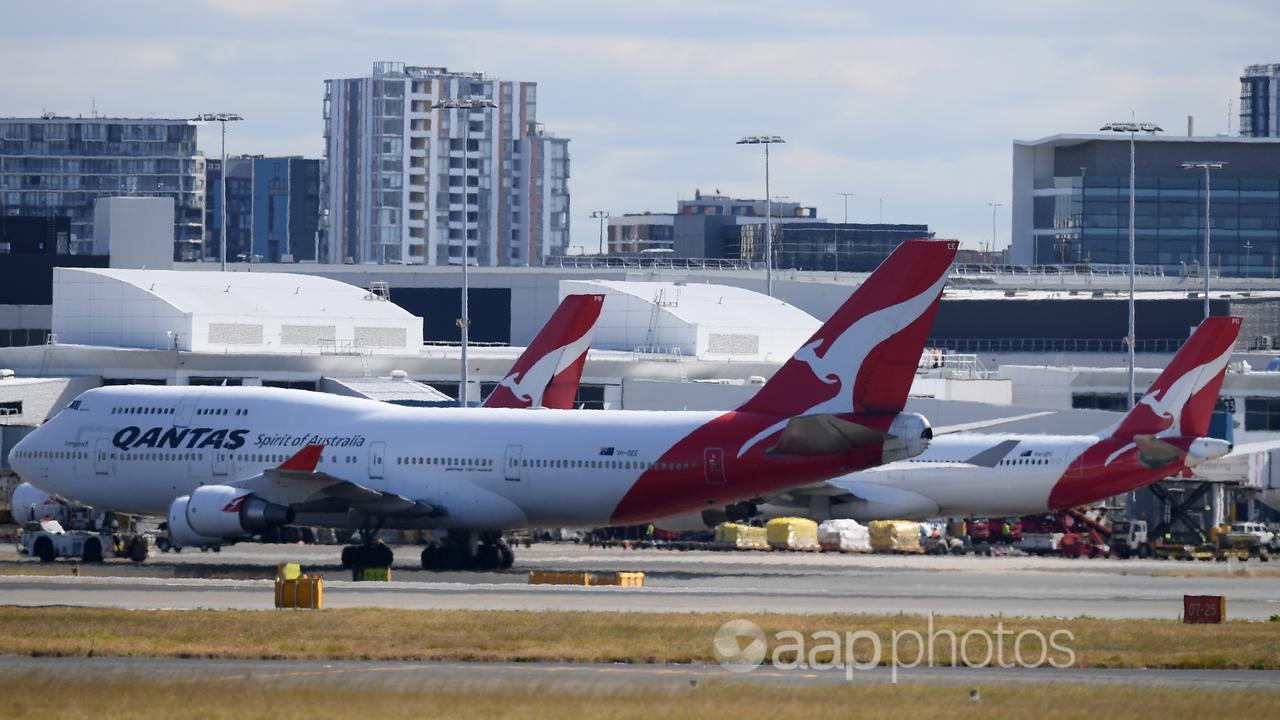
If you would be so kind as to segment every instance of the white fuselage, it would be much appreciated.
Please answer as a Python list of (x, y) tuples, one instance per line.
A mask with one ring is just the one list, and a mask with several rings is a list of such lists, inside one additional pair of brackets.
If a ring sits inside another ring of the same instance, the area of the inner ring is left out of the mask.
[[(693, 484), (705, 470), (692, 463), (658, 462), (676, 442), (722, 413), (413, 408), (314, 393), (256, 388), (151, 388), (134, 386), (91, 390), (15, 447), (15, 466), (26, 480), (40, 488), (105, 510), (162, 516), (174, 499), (204, 485), (233, 483), (279, 465), (309, 443), (326, 445), (317, 472), (428, 503), (446, 514), (416, 520), (414, 526), (499, 529), (535, 525), (607, 525), (613, 511), (644, 471), (686, 473)], [(727, 488), (719, 483), (705, 489), (709, 499)]]
[[(831, 515), (863, 522), (882, 519), (921, 519), (952, 516), (1014, 516), (1047, 512), (1051, 492), (1085, 450), (1100, 440), (1094, 436), (1013, 435), (987, 435), (969, 434), (944, 436), (933, 440), (927, 450), (915, 458), (861, 471), (828, 481), (827, 485), (843, 490), (860, 500), (831, 504)], [(967, 460), (1003, 442), (1017, 443), (992, 467), (970, 464)]]

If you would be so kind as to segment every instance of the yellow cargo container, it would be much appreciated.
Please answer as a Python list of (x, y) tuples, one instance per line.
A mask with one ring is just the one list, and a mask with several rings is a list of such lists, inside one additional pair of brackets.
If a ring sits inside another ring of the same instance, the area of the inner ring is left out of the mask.
[(923, 549), (920, 544), (920, 523), (907, 521), (881, 520), (883, 521), (872, 521), (868, 526), (871, 548), (873, 552), (884, 553), (892, 552), (913, 553), (921, 553)]
[(716, 526), (714, 536), (714, 542), (719, 546), (730, 549), (756, 549), (761, 550), (768, 549), (769, 545), (765, 528), (755, 527), (743, 524), (727, 522)]
[(819, 550), (818, 535), (818, 526), (815, 521), (805, 518), (788, 517), (771, 519), (766, 526), (767, 544), (774, 549), (793, 550)]

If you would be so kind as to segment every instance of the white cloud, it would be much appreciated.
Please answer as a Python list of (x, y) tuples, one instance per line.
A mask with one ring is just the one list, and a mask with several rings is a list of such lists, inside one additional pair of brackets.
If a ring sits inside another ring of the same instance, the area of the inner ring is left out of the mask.
[[(650, 0), (644, 3), (603, 3), (580, 0), (495, 0), (466, 3), (420, 0), (343, 3), (332, 0), (213, 0), (188, 5), (141, 0), (126, 17), (113, 8), (52, 1), (9, 9), (0, 33), (1, 90), (6, 113), (88, 112), (91, 97), (109, 113), (182, 116), (211, 109), (229, 109), (246, 116), (228, 139), (237, 152), (321, 154), (323, 79), (365, 74), (376, 59), (474, 69), (539, 83), (539, 120), (571, 142), (575, 245), (595, 240), (591, 209), (667, 211), (697, 187), (758, 195), (764, 190), (758, 153), (732, 144), (742, 134), (772, 132), (789, 138), (774, 156), (775, 192), (814, 205), (829, 219), (841, 214), (840, 192), (854, 192), (851, 219), (873, 219), (882, 196), (886, 220), (926, 222), (940, 235), (978, 242), (990, 236), (989, 200), (1004, 202), (1001, 235), (1006, 242), (1011, 140), (1096, 129), (1101, 122), (1135, 113), (1180, 133), (1190, 113), (1204, 134), (1226, 130), (1226, 101), (1238, 94), (1238, 73), (1248, 63), (1276, 61), (1273, 38), (1280, 34), (1280, 11), (1270, 2), (1146, 2), (994, 0), (978, 4), (931, 0), (852, 3), (820, 0), (784, 6), (763, 0)], [(52, 11), (64, 19), (55, 27), (44, 20)]]

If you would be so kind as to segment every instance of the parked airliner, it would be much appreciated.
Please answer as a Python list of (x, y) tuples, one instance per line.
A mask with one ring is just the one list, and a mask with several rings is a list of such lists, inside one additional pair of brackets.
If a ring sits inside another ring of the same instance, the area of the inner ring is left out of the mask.
[[(603, 307), (604, 296), (599, 294), (573, 294), (565, 297), (548, 321), (521, 354), (507, 374), (480, 406), (487, 408), (537, 408), (572, 409), (594, 331)], [(10, 513), (18, 523), (61, 512), (64, 500), (23, 482), (14, 490)]]
[[(956, 242), (921, 240), (902, 243), (756, 395), (734, 411), (670, 412), (416, 408), (275, 388), (105, 387), (87, 391), (15, 447), (10, 462), (22, 477), (44, 490), (98, 507), (145, 514), (165, 513), (177, 542), (193, 545), (243, 537), (292, 522), (360, 527), (364, 538), (383, 525), (448, 530), (447, 540), (423, 550), (424, 567), (499, 566), (512, 561), (500, 531), (518, 527), (627, 524), (734, 503), (920, 454), (932, 435), (925, 417), (901, 412), (956, 249)], [(343, 551), (349, 564), (375, 566), (391, 559), (385, 546), (361, 545)]]
[[(799, 514), (816, 519), (849, 518), (861, 521), (976, 516), (997, 517), (1036, 514), (1094, 503), (1183, 473), (1202, 463), (1231, 453), (1232, 444), (1206, 435), (1241, 321), (1236, 317), (1212, 317), (1202, 322), (1149, 389), (1121, 421), (1097, 434), (1082, 436), (976, 434), (962, 433), (937, 437), (921, 455), (713, 512), (703, 513), (697, 526), (713, 525), (721, 520)], [(659, 522), (672, 529), (694, 527), (689, 516)]]

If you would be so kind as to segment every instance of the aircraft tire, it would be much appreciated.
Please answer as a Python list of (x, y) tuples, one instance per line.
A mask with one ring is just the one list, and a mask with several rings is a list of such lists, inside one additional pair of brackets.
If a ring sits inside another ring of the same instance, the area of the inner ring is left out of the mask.
[(43, 563), (52, 563), (56, 558), (56, 553), (52, 541), (45, 537), (41, 537), (36, 540), (33, 550), (35, 555)]
[(101, 541), (97, 538), (89, 538), (85, 543), (82, 550), (82, 561), (86, 563), (103, 563), (103, 554)]
[(508, 569), (512, 567), (514, 560), (514, 551), (504, 542), (498, 546), (500, 555), (499, 569)]

